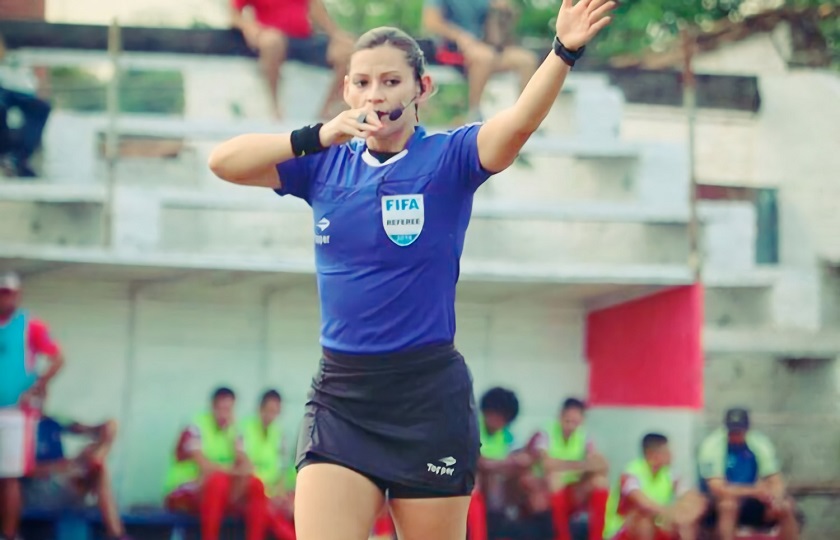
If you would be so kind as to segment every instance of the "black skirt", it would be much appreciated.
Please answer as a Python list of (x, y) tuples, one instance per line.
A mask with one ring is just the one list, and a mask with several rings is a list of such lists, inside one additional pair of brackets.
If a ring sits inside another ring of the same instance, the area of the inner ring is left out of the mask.
[(480, 448), (478, 424), (471, 375), (463, 357), (452, 344), (430, 346), (410, 352), (370, 356), (340, 353), (325, 349), (306, 404), (297, 453), (297, 466), (319, 458), (346, 466), (376, 480), (379, 485), (427, 490), (442, 494), (469, 495), (473, 488)]

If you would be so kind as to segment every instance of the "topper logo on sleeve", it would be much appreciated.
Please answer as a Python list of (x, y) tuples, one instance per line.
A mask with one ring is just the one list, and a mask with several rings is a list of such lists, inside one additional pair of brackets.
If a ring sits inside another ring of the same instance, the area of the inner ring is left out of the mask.
[(424, 215), (424, 201), (422, 193), (411, 195), (390, 195), (381, 197), (383, 227), (389, 238), (396, 244), (403, 247), (412, 244), (419, 236), (423, 229)]

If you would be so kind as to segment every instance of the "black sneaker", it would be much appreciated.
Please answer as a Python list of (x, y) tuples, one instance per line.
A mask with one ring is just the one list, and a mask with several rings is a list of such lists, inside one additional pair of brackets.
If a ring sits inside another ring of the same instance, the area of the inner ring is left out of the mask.
[(15, 176), (22, 178), (33, 178), (38, 176), (35, 172), (27, 163), (23, 162), (19, 162), (15, 164), (14, 171)]

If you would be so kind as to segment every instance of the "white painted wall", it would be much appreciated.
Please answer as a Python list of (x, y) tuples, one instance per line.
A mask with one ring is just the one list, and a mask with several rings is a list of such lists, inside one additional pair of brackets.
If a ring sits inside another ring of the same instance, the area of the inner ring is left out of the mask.
[[(840, 75), (833, 71), (814, 69), (789, 69), (784, 62), (787, 44), (784, 27), (771, 34), (761, 34), (718, 50), (697, 55), (694, 68), (698, 73), (752, 75), (758, 76), (761, 107), (757, 114), (726, 111), (700, 110), (697, 115), (696, 134), (696, 174), (699, 181), (715, 184), (779, 188), (781, 225), (781, 254), (783, 265), (812, 266), (816, 257), (831, 255), (840, 251), (840, 216), (835, 209), (840, 193), (840, 154), (837, 150), (840, 139)], [(687, 126), (684, 113), (680, 108), (634, 105), (626, 105), (621, 130), (622, 137), (629, 141), (687, 142)]]

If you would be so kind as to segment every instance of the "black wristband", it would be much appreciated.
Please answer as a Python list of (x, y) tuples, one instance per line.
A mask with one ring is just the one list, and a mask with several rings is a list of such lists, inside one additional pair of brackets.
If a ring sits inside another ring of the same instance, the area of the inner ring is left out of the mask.
[(585, 50), (585, 45), (576, 50), (572, 51), (565, 47), (556, 35), (553, 42), (553, 52), (565, 62), (568, 66), (573, 67), (575, 63), (583, 54)]
[(292, 132), (290, 136), (292, 150), (294, 155), (298, 157), (304, 156), (324, 151), (326, 148), (321, 144), (319, 132), (324, 123), (319, 123), (312, 125), (303, 127)]

